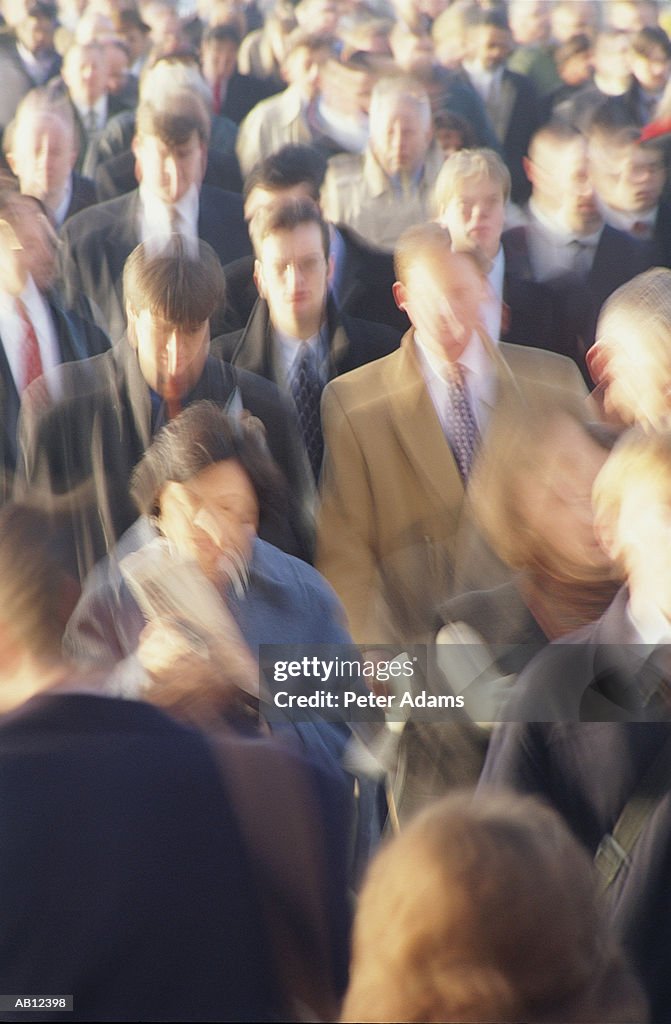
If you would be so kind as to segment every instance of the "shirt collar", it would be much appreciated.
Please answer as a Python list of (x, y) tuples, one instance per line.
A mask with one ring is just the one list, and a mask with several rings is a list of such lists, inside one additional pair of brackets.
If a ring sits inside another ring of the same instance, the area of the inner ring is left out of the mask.
[[(475, 331), (459, 359), (458, 363), (467, 375), (471, 374), (477, 378), (491, 373), (493, 368), (491, 361), (478, 334)], [(424, 344), (417, 332), (415, 330), (414, 339), (422, 360), (432, 373), (444, 380), (449, 377), (449, 362)]]

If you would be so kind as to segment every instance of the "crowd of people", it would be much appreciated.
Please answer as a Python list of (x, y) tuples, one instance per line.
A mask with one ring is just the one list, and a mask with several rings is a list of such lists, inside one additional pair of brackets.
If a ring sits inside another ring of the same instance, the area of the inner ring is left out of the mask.
[[(671, 5), (655, 0), (0, 0), (0, 900), (0, 992), (17, 993), (2, 1019), (383, 1021), (665, 1023), (671, 1018), (669, 875), (671, 863), (671, 329)], [(394, 715), (394, 703), (432, 710)]]

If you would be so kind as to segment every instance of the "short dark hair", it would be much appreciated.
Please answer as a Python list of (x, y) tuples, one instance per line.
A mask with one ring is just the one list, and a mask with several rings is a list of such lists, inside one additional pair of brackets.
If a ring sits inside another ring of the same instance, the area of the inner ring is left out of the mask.
[(123, 275), (123, 290), (125, 302), (135, 314), (146, 309), (167, 322), (186, 329), (194, 330), (210, 318), (214, 312), (225, 300), (225, 280), (220, 262), (211, 247), (202, 240), (185, 241), (181, 235), (173, 235), (168, 243), (159, 252), (155, 251), (150, 242), (138, 245), (126, 260)]
[(318, 202), (321, 187), (325, 176), (327, 165), (326, 159), (310, 145), (290, 144), (281, 148), (253, 167), (245, 181), (243, 195), (245, 202), (254, 188), (259, 187), (269, 191), (279, 191), (303, 184), (308, 185), (313, 201)]
[(291, 231), (304, 224), (316, 224), (321, 232), (324, 255), (328, 259), (330, 247), (330, 236), (329, 227), (315, 202), (306, 197), (280, 200), (263, 207), (253, 217), (250, 227), (250, 232), (256, 255), (259, 256), (262, 243), (266, 237), (280, 231)]
[(466, 12), (466, 24), (469, 29), (484, 27), (488, 27), (498, 29), (510, 33), (510, 28), (505, 10), (499, 8), (495, 9), (486, 9), (478, 7), (474, 7)]
[(240, 420), (230, 415), (213, 401), (200, 401), (190, 405), (159, 431), (133, 472), (130, 487), (131, 495), (142, 514), (157, 515), (160, 511), (160, 495), (168, 482), (185, 483), (213, 464), (235, 459), (247, 474), (256, 494), (262, 521), (286, 512), (286, 488), (281, 474), (268, 450), (262, 425), (252, 417)]
[(150, 101), (142, 101), (137, 108), (135, 134), (140, 138), (155, 137), (171, 149), (188, 143), (195, 131), (201, 144), (205, 145), (209, 144), (211, 125), (210, 116), (204, 101), (198, 94), (183, 89), (171, 98), (170, 110), (160, 108)]
[(665, 52), (667, 59), (671, 59), (671, 41), (668, 35), (661, 27), (655, 26), (641, 28), (631, 39), (631, 46), (632, 52), (640, 56), (647, 57), (651, 57), (655, 47), (661, 47)]
[(201, 48), (207, 45), (228, 42), (233, 42), (239, 49), (241, 42), (241, 36), (237, 26), (230, 24), (218, 24), (207, 29), (202, 38)]

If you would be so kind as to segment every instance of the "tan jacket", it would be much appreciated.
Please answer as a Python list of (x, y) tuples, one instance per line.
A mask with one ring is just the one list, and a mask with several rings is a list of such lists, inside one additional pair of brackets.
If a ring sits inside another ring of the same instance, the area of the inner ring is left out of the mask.
[[(424, 641), (433, 634), (437, 607), (454, 591), (454, 570), (461, 541), (472, 543), (473, 532), (463, 482), (426, 387), (417, 359), (411, 330), (405, 336), (399, 351), (331, 381), (323, 393), (322, 412), (325, 452), (318, 526), (317, 565), (343, 601), (356, 642), (372, 646), (382, 643)], [(501, 344), (496, 358), (499, 386), (484, 444), (494, 429), (497, 410), (518, 402), (523, 416), (525, 390), (550, 384), (583, 396), (587, 394), (577, 366), (569, 359), (536, 349)], [(483, 557), (488, 574), (496, 564), (494, 583), (502, 582), (502, 566), (491, 552)]]
[(431, 201), (434, 184), (444, 161), (444, 154), (433, 143), (429, 150), (420, 179), (402, 194), (397, 191), (371, 151), (367, 150), (364, 154), (339, 154), (331, 158), (323, 186), (321, 199), (324, 216), (333, 223), (343, 223), (355, 230), (368, 242), (385, 250), (392, 251), (401, 233), (409, 227), (432, 219)]
[(257, 162), (262, 160), (287, 144), (310, 144), (312, 139), (299, 94), (292, 87), (288, 87), (285, 91), (260, 102), (249, 113), (240, 125), (236, 145), (236, 152), (243, 177), (247, 176)]

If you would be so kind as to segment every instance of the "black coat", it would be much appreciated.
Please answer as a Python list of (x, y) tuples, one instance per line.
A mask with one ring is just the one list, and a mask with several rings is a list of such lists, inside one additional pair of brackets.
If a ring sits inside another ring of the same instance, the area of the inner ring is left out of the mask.
[[(64, 246), (62, 271), (65, 293), (70, 305), (74, 305), (81, 291), (100, 308), (113, 342), (124, 334), (126, 322), (122, 290), (122, 275), (126, 259), (140, 242), (138, 231), (139, 191), (136, 191), (82, 211), (64, 225), (62, 232)], [(198, 229), (200, 238), (210, 243), (223, 265), (250, 252), (250, 242), (243, 216), (241, 196), (203, 185), (200, 194)]]
[[(136, 519), (137, 512), (129, 493), (131, 472), (153, 439), (151, 395), (140, 369), (136, 354), (124, 338), (109, 351), (97, 357), (56, 369), (59, 399), (49, 408), (28, 390), (24, 400), (19, 431), (23, 457), (19, 467), (19, 494), (28, 490), (39, 496), (67, 496), (74, 503), (72, 541), (82, 577)], [(209, 356), (200, 379), (182, 404), (208, 399), (225, 408), (245, 408), (265, 425), (269, 449), (288, 481), (290, 512), (282, 522), (261, 523), (260, 536), (290, 553), (309, 557), (311, 550), (310, 483), (292, 406), (271, 383)]]
[[(329, 364), (329, 379), (349, 371), (388, 354), (399, 346), (401, 335), (391, 327), (352, 318), (338, 311), (333, 300), (329, 299), (327, 306), (327, 320), (330, 357)], [(235, 366), (258, 374), (278, 384), (282, 384), (283, 376), (279, 370), (267, 303), (259, 298), (244, 330), (222, 335), (212, 342), (212, 353), (231, 363)]]

